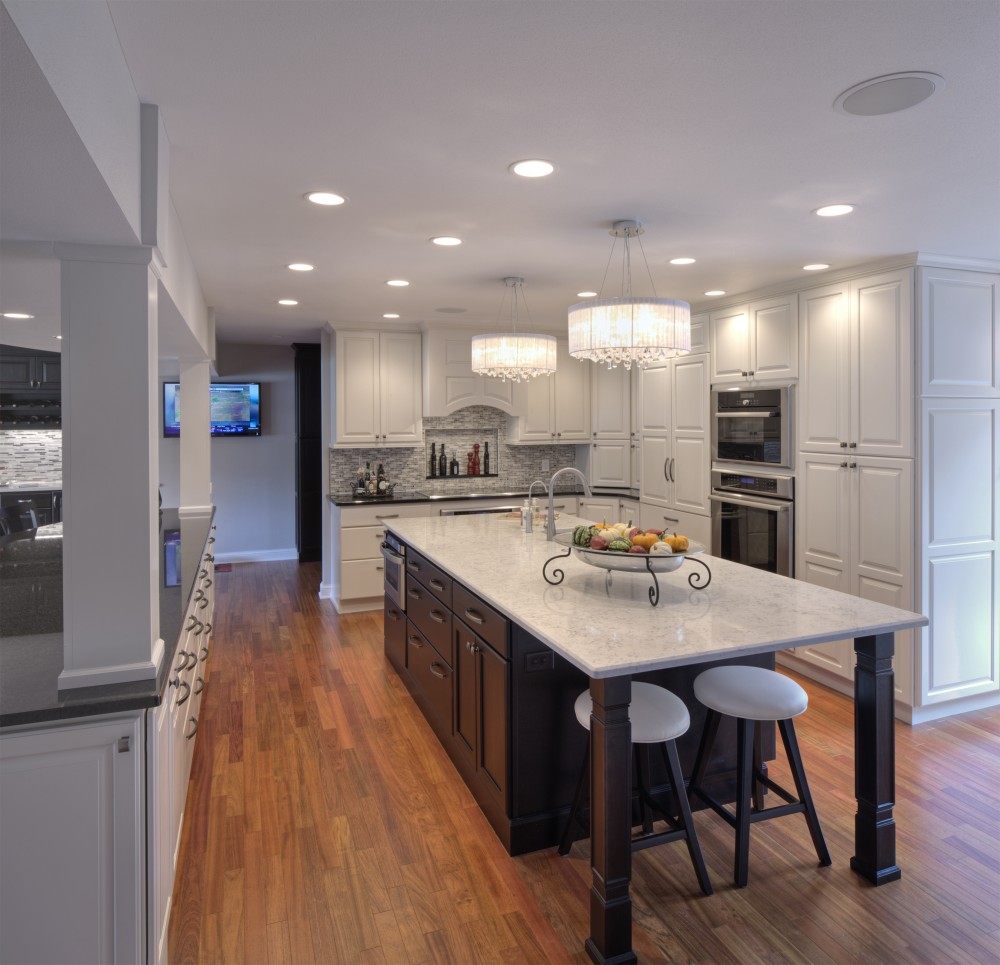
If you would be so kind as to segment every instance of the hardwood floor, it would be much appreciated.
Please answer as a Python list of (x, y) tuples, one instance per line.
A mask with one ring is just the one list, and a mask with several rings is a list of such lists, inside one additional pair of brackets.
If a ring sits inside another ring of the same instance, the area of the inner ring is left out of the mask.
[[(589, 847), (582, 841), (563, 859), (553, 849), (513, 859), (507, 856), (414, 704), (382, 656), (382, 612), (341, 617), (317, 595), (319, 564), (241, 564), (217, 576), (216, 631), (188, 797), (170, 931), (170, 959), (178, 963), (532, 963), (589, 961), (581, 948), (588, 931)], [(717, 894), (702, 897), (683, 844), (660, 846), (633, 855), (634, 945), (641, 962), (758, 963), (1000, 963), (1000, 712), (976, 713), (914, 728), (897, 726), (897, 847), (903, 880), (875, 890), (848, 870), (853, 838), (852, 706), (849, 701), (805, 681), (811, 708), (795, 725), (834, 866), (818, 869), (804, 820), (799, 815), (753, 826), (749, 888), (732, 886), (732, 830), (709, 811), (696, 814), (696, 825)], [(783, 760), (771, 767), (780, 780), (788, 776)]]

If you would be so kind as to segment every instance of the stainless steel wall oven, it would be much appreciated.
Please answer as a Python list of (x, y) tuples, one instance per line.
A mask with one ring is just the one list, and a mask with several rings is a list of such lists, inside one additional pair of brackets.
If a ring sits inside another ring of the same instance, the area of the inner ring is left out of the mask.
[(381, 545), (381, 553), (384, 559), (384, 593), (396, 606), (401, 612), (406, 610), (405, 584), (406, 579), (405, 564), (406, 547), (391, 532), (385, 531), (384, 541)]
[(790, 475), (722, 470), (712, 470), (712, 508), (712, 555), (788, 577), (793, 576), (793, 504), (794, 480)]
[(772, 468), (792, 468), (791, 386), (771, 388), (752, 388), (718, 389), (712, 391), (712, 450), (713, 460)]

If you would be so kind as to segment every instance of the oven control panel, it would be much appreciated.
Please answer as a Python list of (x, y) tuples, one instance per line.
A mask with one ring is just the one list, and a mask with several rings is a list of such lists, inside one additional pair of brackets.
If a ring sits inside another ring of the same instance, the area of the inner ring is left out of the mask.
[(712, 488), (717, 491), (750, 493), (784, 499), (792, 499), (793, 477), (784, 475), (759, 473), (748, 473), (725, 470), (713, 470), (712, 475)]

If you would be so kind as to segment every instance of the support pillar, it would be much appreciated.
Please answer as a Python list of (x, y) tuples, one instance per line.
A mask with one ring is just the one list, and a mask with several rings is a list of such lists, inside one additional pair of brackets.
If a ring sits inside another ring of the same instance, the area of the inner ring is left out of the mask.
[(181, 516), (209, 514), (212, 510), (211, 489), (210, 388), (211, 371), (208, 360), (180, 361), (180, 486), (179, 511)]

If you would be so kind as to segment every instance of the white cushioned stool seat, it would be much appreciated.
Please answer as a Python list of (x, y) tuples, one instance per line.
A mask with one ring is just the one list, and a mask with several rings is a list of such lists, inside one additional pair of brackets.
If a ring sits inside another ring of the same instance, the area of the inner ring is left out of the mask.
[[(633, 681), (629, 714), (633, 744), (671, 741), (686, 733), (690, 725), (690, 717), (686, 706), (680, 698), (664, 688), (646, 683)], [(583, 691), (575, 702), (575, 711), (578, 722), (589, 731), (592, 703), (589, 691)]]
[(754, 721), (768, 721), (789, 719), (804, 713), (808, 705), (808, 696), (805, 690), (792, 680), (774, 671), (754, 666), (724, 666), (710, 669), (700, 674), (694, 682), (694, 695), (705, 706), (722, 714)]

